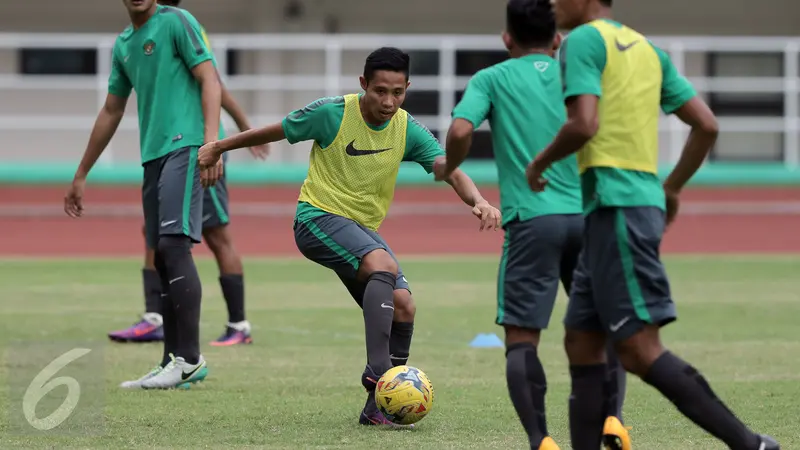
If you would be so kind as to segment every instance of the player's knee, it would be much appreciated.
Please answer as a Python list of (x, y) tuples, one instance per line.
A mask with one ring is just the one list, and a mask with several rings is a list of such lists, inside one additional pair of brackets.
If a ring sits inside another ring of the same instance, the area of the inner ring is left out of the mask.
[(394, 322), (413, 322), (416, 311), (416, 307), (411, 293), (406, 289), (395, 289), (393, 297), (394, 309)]
[(523, 328), (515, 326), (506, 325), (504, 326), (505, 332), (505, 342), (506, 346), (523, 343), (529, 343), (535, 346), (538, 346), (540, 339), (541, 330)]
[(565, 333), (564, 342), (564, 347), (571, 365), (588, 365), (603, 364), (605, 361), (605, 336), (601, 333), (574, 330), (568, 328)]
[(191, 254), (192, 242), (188, 236), (180, 235), (164, 235), (159, 238), (157, 247), (157, 251), (166, 264), (171, 264), (183, 258), (187, 253)]
[(660, 340), (658, 327), (654, 325), (647, 325), (632, 336), (615, 344), (615, 349), (621, 364), (627, 371), (641, 377), (645, 376), (653, 362), (661, 356), (665, 350)]
[(359, 271), (364, 278), (368, 278), (372, 274), (376, 272), (386, 272), (396, 276), (399, 270), (397, 262), (394, 259), (388, 252), (382, 249), (376, 249), (364, 256), (362, 259)]

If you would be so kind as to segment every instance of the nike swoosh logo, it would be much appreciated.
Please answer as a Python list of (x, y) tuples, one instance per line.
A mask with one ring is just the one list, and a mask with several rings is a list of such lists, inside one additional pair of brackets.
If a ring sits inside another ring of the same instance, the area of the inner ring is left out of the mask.
[(164, 227), (165, 227), (172, 224), (177, 222), (177, 220), (172, 220), (170, 221), (165, 221), (161, 222), (161, 226)]
[(186, 380), (192, 376), (199, 370), (203, 367), (203, 364), (198, 364), (191, 372), (187, 373), (182, 371), (181, 374), (181, 378), (182, 380)]
[(390, 305), (383, 303), (382, 302), (381, 307), (385, 309), (390, 309), (394, 310), (394, 307)]
[(380, 149), (374, 150), (360, 150), (355, 148), (354, 145), (355, 139), (347, 145), (346, 150), (347, 155), (352, 156), (361, 156), (382, 153), (391, 150), (391, 148)]
[(641, 41), (637, 40), (636, 40), (627, 44), (623, 44), (617, 39), (615, 39), (615, 44), (617, 49), (621, 52), (627, 51), (627, 50), (631, 48), (635, 45)]
[(630, 320), (630, 317), (625, 317), (625, 318), (618, 322), (618, 323), (610, 325), (609, 328), (611, 332), (615, 332), (617, 331)]

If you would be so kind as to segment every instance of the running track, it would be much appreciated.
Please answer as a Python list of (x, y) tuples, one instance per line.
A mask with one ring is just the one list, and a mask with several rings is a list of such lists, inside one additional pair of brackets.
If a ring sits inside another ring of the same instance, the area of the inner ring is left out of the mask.
[[(137, 256), (142, 254), (140, 190), (133, 187), (89, 187), (85, 201), (86, 215), (83, 219), (70, 219), (63, 212), (62, 203), (65, 187), (0, 186), (0, 254), (7, 256)], [(800, 188), (784, 188), (740, 189), (693, 189), (684, 194), (680, 218), (666, 235), (663, 247), (664, 253), (800, 253)], [(477, 222), (449, 187), (439, 188), (398, 188), (390, 214), (381, 229), (382, 234), (398, 254), (497, 254), (502, 244), (502, 232), (477, 233)], [(298, 188), (293, 187), (231, 187), (232, 229), (238, 250), (249, 256), (300, 256), (293, 242), (292, 219)], [(495, 189), (482, 188), (483, 195), (496, 204), (499, 197)], [(204, 245), (196, 248), (197, 254), (209, 254)]]

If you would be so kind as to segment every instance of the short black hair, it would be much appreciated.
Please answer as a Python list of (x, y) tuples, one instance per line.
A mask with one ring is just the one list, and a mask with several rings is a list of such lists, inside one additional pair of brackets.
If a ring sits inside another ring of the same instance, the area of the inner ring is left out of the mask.
[(391, 47), (382, 47), (372, 52), (366, 59), (363, 76), (368, 82), (372, 80), (376, 71), (382, 70), (405, 73), (406, 79), (409, 79), (410, 57), (408, 54), (397, 48)]
[(612, 4), (613, 0), (600, 0), (600, 3), (610, 7)]
[(508, 0), (507, 7), (506, 30), (519, 46), (527, 48), (541, 48), (551, 46), (557, 31), (556, 22), (550, 0)]
[(163, 5), (177, 7), (181, 2), (181, 0), (158, 0), (158, 3)]

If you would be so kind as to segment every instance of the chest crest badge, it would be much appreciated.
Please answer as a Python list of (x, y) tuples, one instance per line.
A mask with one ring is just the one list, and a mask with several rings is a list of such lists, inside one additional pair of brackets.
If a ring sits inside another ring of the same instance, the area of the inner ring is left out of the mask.
[(149, 39), (144, 43), (143, 47), (144, 55), (149, 56), (153, 54), (155, 50), (156, 45), (154, 41)]

